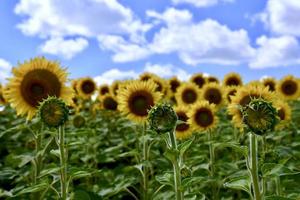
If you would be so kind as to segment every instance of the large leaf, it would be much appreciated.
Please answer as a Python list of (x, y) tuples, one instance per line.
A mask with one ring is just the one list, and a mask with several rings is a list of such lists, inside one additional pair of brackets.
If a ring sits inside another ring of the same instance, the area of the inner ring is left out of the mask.
[(248, 193), (249, 194), (251, 194), (250, 189), (250, 187), (251, 183), (248, 176), (243, 176), (239, 177), (236, 177), (227, 182), (224, 183), (224, 187), (227, 188), (235, 189), (238, 190), (242, 190)]

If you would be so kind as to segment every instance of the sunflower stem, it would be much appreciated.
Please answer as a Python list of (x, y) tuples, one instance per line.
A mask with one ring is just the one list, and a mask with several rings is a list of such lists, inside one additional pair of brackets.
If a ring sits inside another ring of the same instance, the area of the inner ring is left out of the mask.
[(255, 134), (251, 133), (250, 133), (249, 137), (250, 141), (250, 154), (248, 159), (250, 159), (250, 167), (249, 171), (251, 176), (251, 180), (252, 188), (254, 195), (254, 199), (257, 200), (261, 200), (262, 198), (259, 186), (258, 170), (258, 166), (257, 149), (257, 139)]
[(65, 144), (65, 134), (64, 125), (60, 126), (59, 126), (58, 130), (59, 134), (59, 142), (60, 160), (60, 165), (61, 169), (60, 174), (61, 194), (61, 198), (62, 200), (66, 200), (67, 198), (67, 160)]
[(175, 133), (175, 129), (169, 133), (170, 143), (171, 141), (171, 147), (176, 154), (175, 159), (172, 163), (173, 164), (174, 176), (174, 185), (176, 200), (182, 200), (184, 199), (183, 194), (181, 183), (181, 177), (180, 164), (181, 160), (177, 145)]
[(143, 170), (144, 175), (143, 178), (143, 200), (148, 200), (148, 185), (149, 187), (148, 178), (148, 161), (149, 157), (148, 152), (148, 140), (146, 138), (146, 134), (147, 126), (146, 121), (143, 125), (143, 133), (142, 131), (143, 137), (143, 159), (144, 163)]
[[(211, 178), (214, 178), (215, 174), (215, 167), (214, 169), (215, 161), (215, 154), (212, 140), (213, 136), (211, 130), (208, 130), (208, 135), (207, 133), (208, 137), (209, 147), (209, 152), (210, 156), (209, 157), (210, 161), (209, 162), (210, 170), (210, 174)], [(213, 182), (212, 191), (212, 199), (218, 199), (217, 196), (217, 187), (215, 183), (216, 182)]]
[(279, 176), (275, 178), (276, 191), (276, 195), (281, 196), (282, 192), (281, 191), (281, 185), (280, 176)]

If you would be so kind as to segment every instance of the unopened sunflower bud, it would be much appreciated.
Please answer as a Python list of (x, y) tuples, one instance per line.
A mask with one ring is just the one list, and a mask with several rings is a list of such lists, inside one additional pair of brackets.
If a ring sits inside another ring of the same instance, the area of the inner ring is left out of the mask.
[(273, 130), (278, 121), (278, 114), (276, 110), (272, 105), (273, 104), (260, 98), (258, 99), (253, 99), (248, 105), (244, 107), (242, 111), (244, 124), (254, 133), (258, 135), (263, 135), (268, 131), (269, 131)]
[(159, 133), (164, 133), (173, 131), (175, 129), (176, 125), (178, 119), (176, 113), (173, 109), (171, 105), (166, 103), (161, 103), (151, 108), (151, 109), (148, 114), (148, 121), (151, 129)]
[(69, 114), (69, 110), (65, 103), (62, 100), (55, 97), (49, 97), (41, 103), (39, 107), (39, 114), (41, 121), (47, 125), (49, 127), (54, 127), (56, 128), (62, 125), (67, 121)]
[(76, 115), (73, 119), (73, 126), (76, 128), (80, 128), (84, 126), (86, 121), (84, 117), (80, 115)]

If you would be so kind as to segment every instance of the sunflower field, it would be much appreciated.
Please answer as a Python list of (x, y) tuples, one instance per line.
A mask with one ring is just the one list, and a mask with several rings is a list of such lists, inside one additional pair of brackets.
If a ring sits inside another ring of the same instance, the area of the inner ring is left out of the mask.
[(100, 199), (125, 200), (220, 200), (237, 200), (242, 199), (265, 200), (279, 200), (300, 199), (300, 79), (291, 75), (283, 77), (279, 80), (270, 78), (244, 83), (240, 75), (236, 73), (229, 73), (221, 80), (212, 76), (206, 76), (201, 73), (194, 74), (188, 81), (182, 81), (175, 77), (164, 79), (154, 74), (144, 72), (135, 80), (119, 80), (110, 85), (106, 84), (97, 86), (92, 78), (86, 77), (70, 80), (67, 70), (58, 63), (40, 56), (14, 66), (11, 76), (4, 85), (0, 85), (0, 199), (22, 199), (26, 200), (59, 199), (96, 200)]

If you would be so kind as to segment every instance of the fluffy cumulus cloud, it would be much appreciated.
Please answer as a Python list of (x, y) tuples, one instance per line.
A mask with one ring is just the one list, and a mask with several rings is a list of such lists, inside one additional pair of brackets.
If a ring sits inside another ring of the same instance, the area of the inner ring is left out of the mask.
[[(122, 5), (116, 0), (85, 0), (81, 1), (75, 0), (62, 1), (58, 0), (45, 0), (41, 1), (33, 0), (20, 0), (18, 4), (15, 7), (15, 13), (23, 17), (21, 22), (16, 27), (21, 30), (23, 34), (31, 36), (37, 36), (48, 40), (44, 46), (51, 46), (59, 40), (64, 39), (67, 37), (76, 37), (95, 38), (101, 34), (121, 34), (126, 35), (133, 41), (143, 41), (143, 33), (151, 28), (151, 26), (147, 24), (142, 24), (141, 22), (130, 9)], [(77, 40), (63, 40), (63, 46), (67, 46), (71, 45), (76, 48), (67, 57), (71, 57), (78, 53), (80, 48), (88, 44), (82, 38)], [(67, 52), (53, 49), (54, 53), (47, 50), (44, 52), (55, 54), (61, 54), (65, 57)]]
[(0, 83), (4, 83), (7, 77), (8, 78), (10, 75), (10, 73), (12, 66), (7, 60), (0, 58)]
[(85, 39), (80, 37), (75, 39), (64, 39), (59, 37), (55, 37), (48, 40), (42, 45), (41, 44), (40, 49), (42, 52), (54, 55), (60, 55), (67, 59), (70, 59), (80, 52), (84, 50), (88, 45), (88, 41)]
[(189, 79), (191, 75), (184, 70), (180, 68), (176, 67), (171, 64), (154, 64), (147, 62), (142, 71), (137, 71), (133, 70), (123, 71), (116, 68), (107, 71), (100, 75), (95, 77), (94, 80), (95, 80), (97, 84), (110, 84), (115, 80), (135, 79), (136, 78), (142, 73), (144, 72), (148, 72), (156, 74), (161, 77), (165, 78), (169, 78), (173, 76), (177, 76), (180, 80), (185, 80)]
[(191, 4), (197, 7), (209, 7), (217, 4), (221, 2), (225, 3), (229, 2), (233, 2), (235, 0), (173, 0), (171, 1), (175, 4)]
[(257, 15), (256, 14), (256, 19), (257, 17), (262, 21), (263, 21), (267, 28), (274, 33), (282, 35), (289, 35), (300, 36), (300, 1), (298, 0), (268, 0), (265, 10)]
[(153, 41), (150, 45), (150, 49), (154, 52), (162, 54), (165, 53), (177, 53), (180, 59), (186, 64), (195, 65), (202, 63), (208, 63), (230, 65), (234, 65), (243, 63), (247, 61), (255, 54), (255, 50), (250, 45), (250, 41), (247, 33), (244, 29), (236, 30), (232, 30), (225, 25), (223, 25), (212, 19), (208, 19), (195, 23), (192, 20), (192, 14), (186, 10), (177, 10), (171, 7), (162, 14), (157, 13), (149, 10), (148, 15), (156, 18), (167, 26), (162, 28), (154, 36)]
[(263, 68), (270, 67), (287, 66), (295, 64), (300, 64), (300, 45), (298, 41), (295, 37), (291, 36), (284, 36), (269, 38), (265, 36), (260, 36), (256, 41), (257, 45), (259, 46), (257, 50), (256, 55), (249, 65), (252, 68)]

